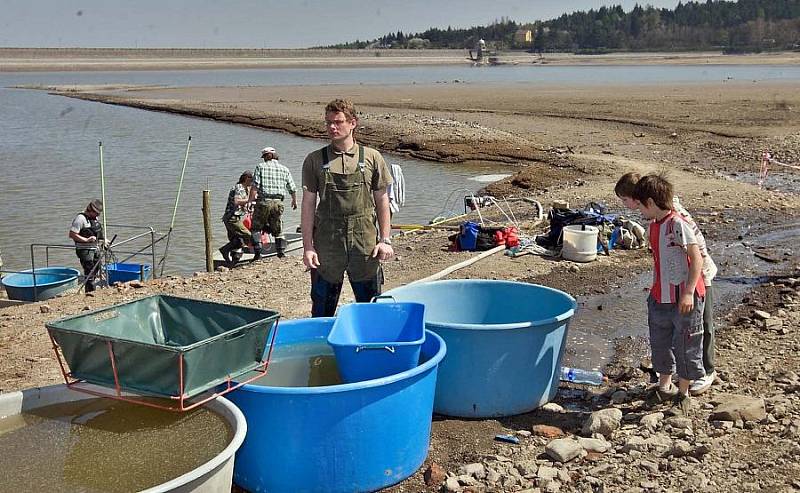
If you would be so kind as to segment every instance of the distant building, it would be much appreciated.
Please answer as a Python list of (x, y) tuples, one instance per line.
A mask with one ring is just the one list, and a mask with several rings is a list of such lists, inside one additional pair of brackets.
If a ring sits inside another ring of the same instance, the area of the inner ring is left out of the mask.
[(533, 40), (533, 35), (532, 30), (528, 29), (518, 29), (514, 35), (514, 43), (517, 45), (530, 45)]

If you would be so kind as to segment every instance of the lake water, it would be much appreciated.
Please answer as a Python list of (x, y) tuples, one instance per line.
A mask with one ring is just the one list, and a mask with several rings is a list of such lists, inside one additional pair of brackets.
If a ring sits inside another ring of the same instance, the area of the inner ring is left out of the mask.
[[(753, 65), (739, 66), (522, 66), (473, 68), (466, 66), (365, 68), (98, 72), (0, 73), (0, 186), (0, 245), (7, 270), (30, 268), (30, 244), (35, 243), (71, 244), (66, 235), (71, 221), (92, 198), (100, 196), (98, 141), (102, 141), (106, 183), (106, 208), (108, 224), (148, 225), (163, 233), (169, 229), (188, 137), (193, 138), (165, 273), (187, 273), (205, 268), (201, 204), (203, 189), (211, 190), (215, 247), (224, 243), (225, 231), (220, 219), (229, 189), (244, 169), (252, 169), (260, 159), (259, 150), (268, 144), (277, 148), (299, 185), (303, 157), (325, 142), (247, 127), (53, 96), (41, 91), (9, 88), (18, 84), (153, 84), (175, 86), (216, 86), (261, 85), (428, 83), (459, 81), (477, 84), (502, 83), (639, 83), (712, 82), (729, 79), (787, 81), (800, 81), (800, 66)], [(424, 223), (453, 205), (444, 203), (453, 190), (474, 191), (483, 186), (481, 175), (504, 172), (495, 165), (488, 167), (439, 164), (386, 155), (387, 161), (402, 165), (407, 185), (407, 205), (394, 219), (400, 223)], [(52, 251), (50, 264), (78, 266), (74, 251)], [(299, 211), (286, 210), (285, 223), (290, 229), (299, 224)], [(110, 229), (109, 236), (129, 237), (132, 232)], [(44, 250), (36, 250), (37, 259), (43, 259)]]

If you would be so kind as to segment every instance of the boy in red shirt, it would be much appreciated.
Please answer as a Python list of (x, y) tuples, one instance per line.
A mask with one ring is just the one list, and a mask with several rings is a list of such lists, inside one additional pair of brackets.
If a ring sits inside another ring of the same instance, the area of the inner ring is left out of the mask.
[[(653, 367), (659, 374), (659, 384), (650, 393), (646, 403), (652, 406), (672, 399), (675, 413), (687, 416), (691, 409), (691, 400), (688, 394), (691, 382), (705, 376), (702, 357), (703, 319), (705, 288), (701, 272), (703, 260), (692, 225), (673, 210), (673, 185), (661, 175), (647, 175), (638, 181), (633, 191), (633, 198), (644, 217), (652, 220), (649, 226), (649, 239), (654, 261), (654, 277), (648, 300), (648, 320)], [(672, 382), (672, 374), (677, 372), (679, 379), (677, 393)]]

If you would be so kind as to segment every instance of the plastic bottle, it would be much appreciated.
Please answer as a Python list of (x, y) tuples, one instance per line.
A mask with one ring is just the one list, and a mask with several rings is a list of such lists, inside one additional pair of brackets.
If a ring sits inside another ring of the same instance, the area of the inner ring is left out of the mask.
[(589, 370), (566, 367), (561, 367), (561, 374), (560, 379), (563, 381), (574, 383), (596, 385), (600, 385), (605, 382), (606, 378), (600, 371)]

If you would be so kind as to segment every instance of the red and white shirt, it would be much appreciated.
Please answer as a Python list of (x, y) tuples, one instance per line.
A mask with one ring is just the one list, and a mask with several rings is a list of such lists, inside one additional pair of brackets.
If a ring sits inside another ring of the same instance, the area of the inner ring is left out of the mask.
[[(677, 303), (681, 293), (686, 292), (689, 273), (690, 260), (687, 251), (688, 245), (698, 244), (692, 224), (672, 210), (666, 217), (659, 221), (652, 221), (649, 226), (649, 238), (654, 260), (654, 278), (650, 293), (654, 300), (659, 303)], [(693, 289), (700, 296), (705, 296), (705, 287), (702, 274)]]

